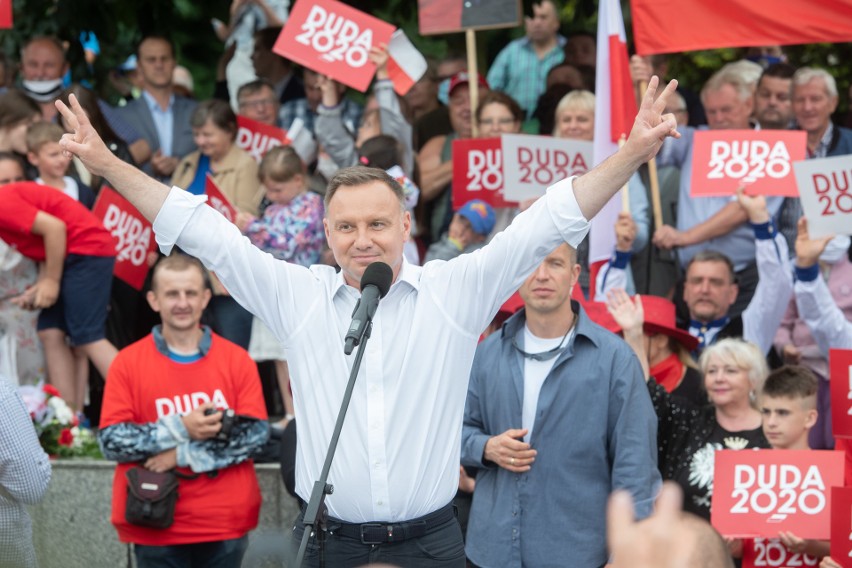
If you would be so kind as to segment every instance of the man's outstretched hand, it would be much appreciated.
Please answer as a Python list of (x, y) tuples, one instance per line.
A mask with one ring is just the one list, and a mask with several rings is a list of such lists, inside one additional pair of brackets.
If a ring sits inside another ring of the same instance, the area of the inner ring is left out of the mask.
[(75, 95), (71, 94), (69, 98), (70, 108), (59, 99), (54, 103), (64, 119), (66, 125), (73, 131), (63, 135), (60, 144), (66, 155), (78, 157), (89, 171), (95, 175), (104, 176), (109, 165), (112, 161), (117, 160), (108, 148), (92, 125), (90, 121)]
[(679, 138), (680, 134), (677, 130), (677, 121), (672, 113), (664, 114), (667, 102), (677, 88), (677, 80), (670, 81), (663, 91), (657, 97), (657, 90), (660, 78), (653, 76), (650, 80), (625, 147), (629, 148), (630, 152), (640, 158), (643, 163), (648, 161), (656, 155), (667, 137)]

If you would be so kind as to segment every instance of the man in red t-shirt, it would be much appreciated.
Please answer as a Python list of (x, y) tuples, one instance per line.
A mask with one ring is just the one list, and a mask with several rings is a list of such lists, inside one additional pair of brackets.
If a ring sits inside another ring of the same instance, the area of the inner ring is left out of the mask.
[[(155, 266), (148, 302), (161, 315), (162, 323), (148, 336), (122, 350), (111, 366), (105, 389), (101, 419), (100, 442), (105, 457), (118, 461), (113, 484), (112, 521), (122, 542), (133, 542), (139, 568), (214, 566), (224, 568), (239, 567), (248, 544), (247, 533), (257, 526), (261, 497), (250, 455), (265, 443), (269, 432), (266, 410), (256, 366), (246, 351), (198, 324), (211, 293), (205, 285), (201, 263), (185, 255), (171, 255)], [(191, 479), (180, 479), (173, 525), (163, 530), (129, 524), (125, 518), (127, 489), (126, 472), (139, 462), (147, 469), (160, 472), (176, 468), (184, 474), (203, 474)], [(223, 410), (232, 409), (237, 417), (226, 436), (223, 430)]]
[(112, 237), (99, 220), (80, 203), (54, 188), (31, 182), (20, 182), (0, 186), (0, 238), (15, 248), (23, 255), (41, 264), (38, 280), (13, 302), (24, 308), (41, 310), (37, 327), (44, 346), (49, 379), (74, 410), (81, 411), (84, 403), (87, 375), (75, 376), (74, 356), (68, 343), (84, 352), (104, 377), (117, 352), (116, 348), (104, 337), (115, 254), (115, 244)]

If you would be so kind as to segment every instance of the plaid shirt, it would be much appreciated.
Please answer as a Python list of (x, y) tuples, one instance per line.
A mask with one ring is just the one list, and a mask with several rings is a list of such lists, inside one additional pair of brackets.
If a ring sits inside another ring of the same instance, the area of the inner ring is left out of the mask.
[[(279, 123), (284, 130), (289, 130), (294, 120), (298, 117), (303, 121), (305, 128), (313, 134), (314, 132), (314, 122), (316, 117), (316, 113), (310, 109), (306, 98), (301, 98), (284, 103), (281, 107), (279, 113)], [(341, 113), (341, 118), (346, 128), (354, 135), (358, 129), (363, 111), (363, 107), (344, 96), (340, 104), (342, 108)]]
[(11, 566), (27, 568), (36, 566), (36, 559), (32, 541), (32, 525), (24, 504), (34, 504), (40, 501), (46, 490), (51, 477), (51, 465), (37, 438), (31, 418), (13, 385), (4, 377), (0, 375), (0, 566)]
[(537, 106), (539, 96), (544, 92), (547, 74), (551, 68), (563, 62), (564, 58), (563, 48), (567, 40), (561, 34), (557, 39), (557, 45), (546, 54), (543, 58), (539, 59), (529, 39), (525, 37), (513, 41), (500, 52), (488, 72), (487, 79), (491, 89), (502, 91), (514, 98), (526, 112), (528, 118)]

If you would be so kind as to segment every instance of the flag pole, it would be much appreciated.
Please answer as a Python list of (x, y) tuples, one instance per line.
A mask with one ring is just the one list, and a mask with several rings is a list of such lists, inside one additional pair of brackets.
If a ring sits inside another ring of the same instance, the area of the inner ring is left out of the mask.
[[(656, 161), (653, 157), (648, 163), (649, 176), (650, 182), (650, 192), (653, 210), (655, 230), (659, 230), (663, 224), (659, 182)], [(639, 82), (640, 98), (639, 96), (640, 105), (647, 89), (647, 82), (643, 80)]]
[[(630, 213), (629, 188), (629, 181), (623, 185), (621, 189), (621, 193), (622, 211), (625, 212)], [(618, 142), (619, 149), (625, 145), (626, 141), (626, 136), (622, 134)]]
[(478, 135), (478, 125), (475, 119), (476, 109), (478, 105), (478, 88), (479, 84), (478, 79), (478, 71), (476, 45), (475, 30), (470, 28), (465, 30), (466, 40), (467, 61), (469, 80), (470, 111), (472, 116), (471, 125), (471, 134), (475, 139)]

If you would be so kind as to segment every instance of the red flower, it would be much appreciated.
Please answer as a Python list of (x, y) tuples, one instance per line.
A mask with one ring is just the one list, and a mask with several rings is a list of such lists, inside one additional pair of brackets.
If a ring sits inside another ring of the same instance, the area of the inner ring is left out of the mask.
[(66, 428), (61, 430), (58, 441), (58, 445), (69, 447), (72, 445), (74, 437), (70, 429)]
[(47, 394), (51, 396), (54, 396), (59, 397), (60, 395), (59, 391), (54, 386), (49, 384), (45, 384), (43, 387), (43, 391)]

